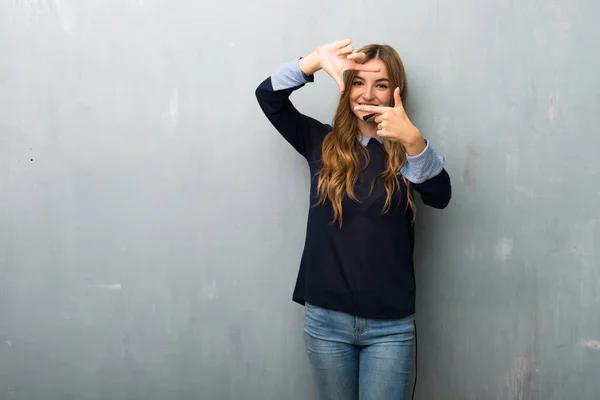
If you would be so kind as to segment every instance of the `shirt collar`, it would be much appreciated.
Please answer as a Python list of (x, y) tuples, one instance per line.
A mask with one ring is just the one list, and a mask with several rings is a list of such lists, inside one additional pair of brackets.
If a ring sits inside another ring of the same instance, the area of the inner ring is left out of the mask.
[(357, 136), (357, 140), (358, 140), (366, 147), (371, 139), (375, 139), (381, 143), (382, 145), (383, 141), (383, 138), (377, 136), (377, 137), (362, 136), (361, 135)]

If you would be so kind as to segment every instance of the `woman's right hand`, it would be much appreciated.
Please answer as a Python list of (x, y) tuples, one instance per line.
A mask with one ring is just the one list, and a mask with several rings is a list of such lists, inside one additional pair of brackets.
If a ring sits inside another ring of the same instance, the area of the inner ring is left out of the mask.
[(379, 72), (380, 68), (368, 67), (358, 63), (365, 59), (365, 53), (353, 53), (353, 48), (351, 39), (344, 39), (346, 40), (337, 41), (321, 46), (310, 56), (300, 60), (300, 65), (304, 72), (310, 74), (314, 73), (317, 69), (322, 69), (332, 77), (340, 88), (340, 92), (343, 93), (345, 89), (343, 79), (343, 73), (348, 70), (353, 70), (369, 72)]

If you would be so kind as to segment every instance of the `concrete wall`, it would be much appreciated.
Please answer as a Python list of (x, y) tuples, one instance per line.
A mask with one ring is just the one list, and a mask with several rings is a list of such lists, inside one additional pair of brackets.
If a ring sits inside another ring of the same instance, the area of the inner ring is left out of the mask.
[[(322, 43), (351, 36), (357, 45), (383, 41), (398, 48), (409, 73), (411, 117), (446, 159), (455, 194), (448, 210), (420, 209), (418, 223), (418, 399), (597, 399), (600, 394), (600, 164), (598, 51), (600, 3), (591, 0), (451, 1), (277, 1), (229, 2), (178, 0), (5, 0), (0, 3), (0, 399), (315, 399), (302, 339), (302, 308), (289, 301), (302, 247), (307, 208), (308, 171), (303, 160), (274, 132), (255, 103), (254, 88), (281, 62), (306, 54)], [(313, 116), (330, 122), (336, 98), (336, 85), (321, 72), (314, 83), (293, 96), (299, 108)]]

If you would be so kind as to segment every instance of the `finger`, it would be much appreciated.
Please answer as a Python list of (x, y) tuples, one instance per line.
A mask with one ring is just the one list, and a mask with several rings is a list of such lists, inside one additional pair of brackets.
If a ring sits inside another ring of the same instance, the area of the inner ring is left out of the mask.
[(340, 49), (345, 47), (352, 43), (352, 40), (350, 39), (343, 39), (345, 40), (340, 40), (336, 42), (335, 41), (336, 48)]
[(394, 108), (396, 108), (402, 110), (403, 110), (403, 105), (400, 96), (400, 91), (399, 87), (397, 87), (394, 92)]
[(365, 59), (366, 55), (364, 52), (359, 52), (357, 53), (353, 53), (348, 55), (347, 58), (356, 61), (361, 61)]
[(376, 106), (363, 105), (359, 105), (354, 107), (354, 110), (380, 114), (384, 113), (389, 110), (390, 110), (390, 107)]
[(378, 124), (378, 129), (381, 130), (385, 130), (388, 126), (389, 125), (387, 121), (383, 120), (385, 121), (383, 121), (379, 123)]
[(379, 114), (373, 121), (379, 124), (384, 120), (383, 115), (381, 114)]
[(338, 86), (339, 86), (340, 92), (342, 94), (344, 93), (345, 87), (342, 77), (339, 75), (335, 75), (334, 79)]
[(344, 55), (352, 53), (354, 50), (353, 46), (351, 45), (352, 44), (348, 45), (339, 50), (338, 55)]

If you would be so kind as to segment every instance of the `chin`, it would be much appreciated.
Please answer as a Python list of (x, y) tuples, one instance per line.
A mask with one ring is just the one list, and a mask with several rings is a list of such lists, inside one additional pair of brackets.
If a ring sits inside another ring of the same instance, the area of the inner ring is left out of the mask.
[(358, 120), (360, 121), (364, 121), (363, 118), (363, 117), (369, 113), (361, 111), (360, 112), (356, 111), (353, 111), (353, 113)]

